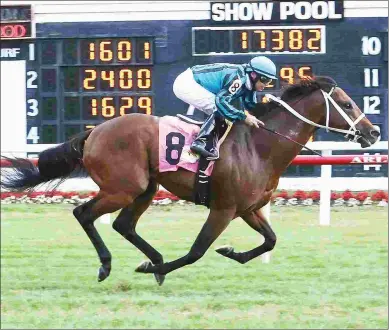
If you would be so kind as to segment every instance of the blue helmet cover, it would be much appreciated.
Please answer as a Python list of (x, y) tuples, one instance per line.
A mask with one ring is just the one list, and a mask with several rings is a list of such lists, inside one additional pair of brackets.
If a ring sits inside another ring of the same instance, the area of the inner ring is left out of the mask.
[(277, 79), (277, 74), (276, 65), (268, 58), (264, 56), (258, 56), (253, 58), (252, 58), (248, 64), (248, 71), (253, 71), (257, 73), (265, 76), (272, 79)]

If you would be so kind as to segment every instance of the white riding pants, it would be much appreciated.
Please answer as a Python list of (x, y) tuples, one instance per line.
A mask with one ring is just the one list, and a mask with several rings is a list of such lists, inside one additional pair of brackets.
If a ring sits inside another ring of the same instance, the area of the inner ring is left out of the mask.
[(214, 94), (207, 90), (195, 81), (192, 70), (188, 69), (176, 77), (173, 86), (173, 91), (177, 98), (181, 99), (181, 100), (199, 110), (202, 111), (208, 115), (210, 115), (216, 110), (215, 99), (216, 96)]

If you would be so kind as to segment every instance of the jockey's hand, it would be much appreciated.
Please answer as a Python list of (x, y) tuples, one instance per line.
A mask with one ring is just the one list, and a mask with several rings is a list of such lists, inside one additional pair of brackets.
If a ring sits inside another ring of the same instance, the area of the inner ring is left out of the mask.
[(247, 114), (247, 116), (245, 120), (243, 121), (249, 126), (254, 126), (258, 128), (259, 128), (260, 125), (265, 126), (265, 124), (254, 116), (250, 114)]

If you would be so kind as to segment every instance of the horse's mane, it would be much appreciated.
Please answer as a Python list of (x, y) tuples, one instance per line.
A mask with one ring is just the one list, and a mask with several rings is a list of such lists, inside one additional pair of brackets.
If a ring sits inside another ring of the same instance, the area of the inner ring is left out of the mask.
[[(299, 99), (309, 95), (315, 91), (321, 89), (328, 93), (331, 89), (337, 85), (334, 79), (330, 77), (322, 76), (316, 76), (312, 78), (308, 77), (301, 78), (300, 81), (294, 84), (290, 84), (285, 87), (281, 90), (281, 100), (287, 102), (295, 99), (299, 97)], [(274, 109), (280, 106), (275, 102), (269, 102), (267, 103), (259, 103), (250, 111), (255, 117), (260, 117)]]

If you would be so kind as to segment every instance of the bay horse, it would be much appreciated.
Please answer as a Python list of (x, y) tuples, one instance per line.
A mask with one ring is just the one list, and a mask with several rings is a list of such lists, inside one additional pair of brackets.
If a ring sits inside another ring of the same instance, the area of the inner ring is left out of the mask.
[[(207, 219), (190, 250), (186, 255), (171, 262), (164, 262), (163, 256), (136, 232), (136, 226), (139, 219), (152, 202), (160, 184), (181, 199), (192, 201), (196, 174), (179, 168), (176, 172), (159, 172), (159, 147), (158, 138), (160, 118), (150, 115), (130, 114), (106, 122), (91, 130), (82, 133), (67, 142), (40, 152), (37, 167), (29, 160), (16, 158), (10, 159), (14, 171), (3, 174), (2, 187), (21, 191), (55, 179), (65, 179), (77, 169), (84, 169), (101, 189), (96, 197), (73, 210), (74, 215), (94, 245), (101, 263), (97, 281), (103, 281), (109, 276), (111, 269), (111, 254), (94, 226), (94, 221), (105, 214), (121, 210), (112, 227), (150, 259), (139, 265), (136, 272), (153, 273), (159, 285), (163, 283), (166, 274), (200, 259), (233, 219), (240, 217), (253, 229), (264, 237), (264, 244), (245, 252), (237, 252), (231, 247), (223, 247), (215, 250), (220, 254), (243, 264), (274, 248), (276, 241), (276, 236), (260, 209), (268, 203), (278, 184), (280, 176), (300, 151), (301, 146), (263, 129), (248, 126), (241, 122), (235, 123), (221, 147), (220, 158), (215, 164), (211, 179), (210, 211)], [(352, 99), (330, 77), (317, 77), (286, 87), (281, 96), (281, 101), (275, 98), (271, 102), (257, 105), (251, 113), (262, 120), (267, 127), (304, 145), (320, 126), (351, 136), (363, 147), (367, 147), (378, 141), (379, 132), (364, 115)], [(293, 115), (287, 108), (297, 111)]]

